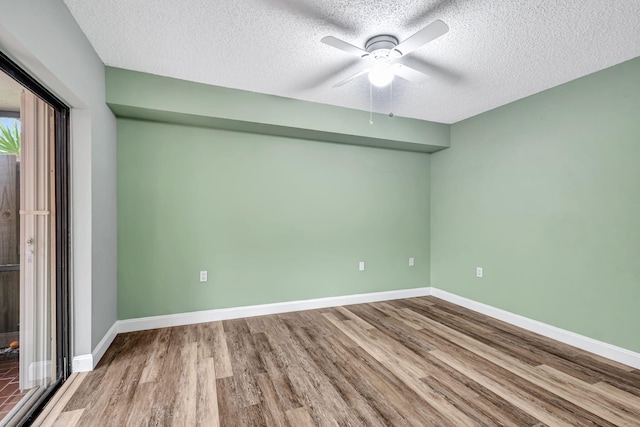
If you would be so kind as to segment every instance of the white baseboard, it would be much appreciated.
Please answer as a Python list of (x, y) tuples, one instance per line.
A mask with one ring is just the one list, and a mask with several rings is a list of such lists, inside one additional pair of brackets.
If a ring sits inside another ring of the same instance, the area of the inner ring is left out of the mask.
[(129, 319), (118, 321), (118, 332), (121, 333), (193, 324), (232, 319), (290, 312), (372, 302), (430, 295), (430, 287), (418, 288), (351, 295), (312, 299), (241, 307), (218, 309), (186, 313)]
[(269, 304), (219, 309), (185, 313), (138, 318), (116, 321), (93, 351), (92, 354), (78, 355), (73, 358), (72, 367), (73, 372), (91, 371), (95, 368), (118, 333), (122, 333), (161, 328), (256, 316), (345, 305), (415, 297), (429, 295), (430, 287), (419, 288), (352, 295), (303, 300)]
[(115, 338), (119, 331), (118, 321), (116, 321), (108, 331), (92, 352), (92, 359), (93, 369), (96, 366), (107, 350)]
[(73, 372), (90, 371), (94, 369), (118, 333), (122, 333), (240, 318), (331, 307), (432, 295), (455, 304), (550, 338), (635, 368), (640, 370), (640, 354), (550, 325), (432, 287), (410, 289), (341, 296), (230, 308), (138, 318), (116, 321), (91, 354), (75, 356), (72, 365)]
[(72, 372), (81, 372), (92, 371), (94, 367), (93, 362), (93, 358), (91, 354), (86, 354), (84, 355), (79, 355), (74, 357), (72, 361)]
[(432, 287), (430, 294), (436, 297), (485, 315), (492, 317), (527, 330), (598, 355), (640, 370), (640, 354), (635, 352), (600, 341), (569, 331), (522, 316), (488, 305), (469, 299)]
[(72, 372), (84, 372), (93, 370), (105, 353), (119, 332), (118, 327), (118, 321), (116, 321), (101, 340), (92, 352), (91, 354), (75, 356), (72, 362)]

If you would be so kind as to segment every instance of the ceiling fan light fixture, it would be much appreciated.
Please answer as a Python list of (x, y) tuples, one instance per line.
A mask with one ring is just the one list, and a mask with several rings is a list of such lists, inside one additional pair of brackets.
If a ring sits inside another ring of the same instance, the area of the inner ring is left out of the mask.
[(397, 62), (403, 57), (441, 36), (449, 31), (449, 27), (442, 20), (436, 20), (401, 42), (394, 36), (387, 34), (380, 34), (369, 39), (363, 49), (332, 36), (326, 36), (321, 39), (322, 43), (359, 57), (370, 63), (374, 61), (371, 67), (364, 67), (358, 72), (335, 84), (334, 87), (339, 87), (352, 80), (367, 73), (372, 86), (383, 87), (391, 84), (395, 75), (410, 82), (419, 80), (425, 73)]
[(379, 61), (375, 64), (374, 64), (369, 73), (368, 77), (371, 84), (377, 87), (384, 87), (390, 84), (393, 80), (395, 76), (394, 70), (392, 66), (389, 62), (385, 61)]

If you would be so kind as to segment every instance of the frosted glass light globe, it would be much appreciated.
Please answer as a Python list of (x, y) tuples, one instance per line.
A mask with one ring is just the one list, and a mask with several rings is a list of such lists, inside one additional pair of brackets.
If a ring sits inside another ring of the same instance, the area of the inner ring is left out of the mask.
[(374, 64), (368, 76), (370, 83), (377, 87), (383, 87), (389, 85), (395, 77), (394, 71), (391, 65), (387, 62), (379, 62)]

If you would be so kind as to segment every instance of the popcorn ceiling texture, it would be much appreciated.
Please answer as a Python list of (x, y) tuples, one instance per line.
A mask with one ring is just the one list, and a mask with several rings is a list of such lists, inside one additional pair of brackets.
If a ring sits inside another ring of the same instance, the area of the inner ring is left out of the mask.
[(332, 35), (360, 47), (373, 35), (392, 34), (402, 41), (437, 18), (451, 27), (448, 33), (404, 58), (405, 63), (428, 72), (431, 76), (418, 85), (395, 79), (391, 101), (390, 88), (374, 89), (374, 111), (446, 123), (452, 123), (616, 64), (640, 55), (640, 0), (564, 0), (515, 1), (511, 0), (386, 0), (171, 0), (63, 0), (106, 65), (221, 86), (364, 110), (369, 109), (369, 82), (364, 76), (336, 89), (331, 85), (360, 70), (362, 60), (321, 43), (321, 37)]

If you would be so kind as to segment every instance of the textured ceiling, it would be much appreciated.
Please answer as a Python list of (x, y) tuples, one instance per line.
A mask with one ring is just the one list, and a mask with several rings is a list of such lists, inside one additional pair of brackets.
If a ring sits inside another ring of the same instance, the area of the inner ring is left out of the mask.
[(395, 79), (392, 99), (389, 88), (373, 90), (373, 109), (378, 112), (446, 123), (452, 123), (635, 57), (640, 56), (640, 0), (547, 0), (525, 1), (500, 0), (225, 0), (63, 0), (106, 65), (210, 84), (365, 110), (369, 110), (369, 83), (365, 76), (333, 89), (333, 84), (359, 70), (361, 59), (321, 43), (321, 37), (332, 35), (360, 47), (371, 37), (378, 34), (392, 34), (402, 41), (437, 18), (450, 25), (448, 33), (404, 58), (407, 64), (428, 72), (431, 76), (418, 85)]
[(20, 106), (22, 86), (3, 72), (0, 70), (0, 111), (9, 111), (16, 112), (20, 111)]

